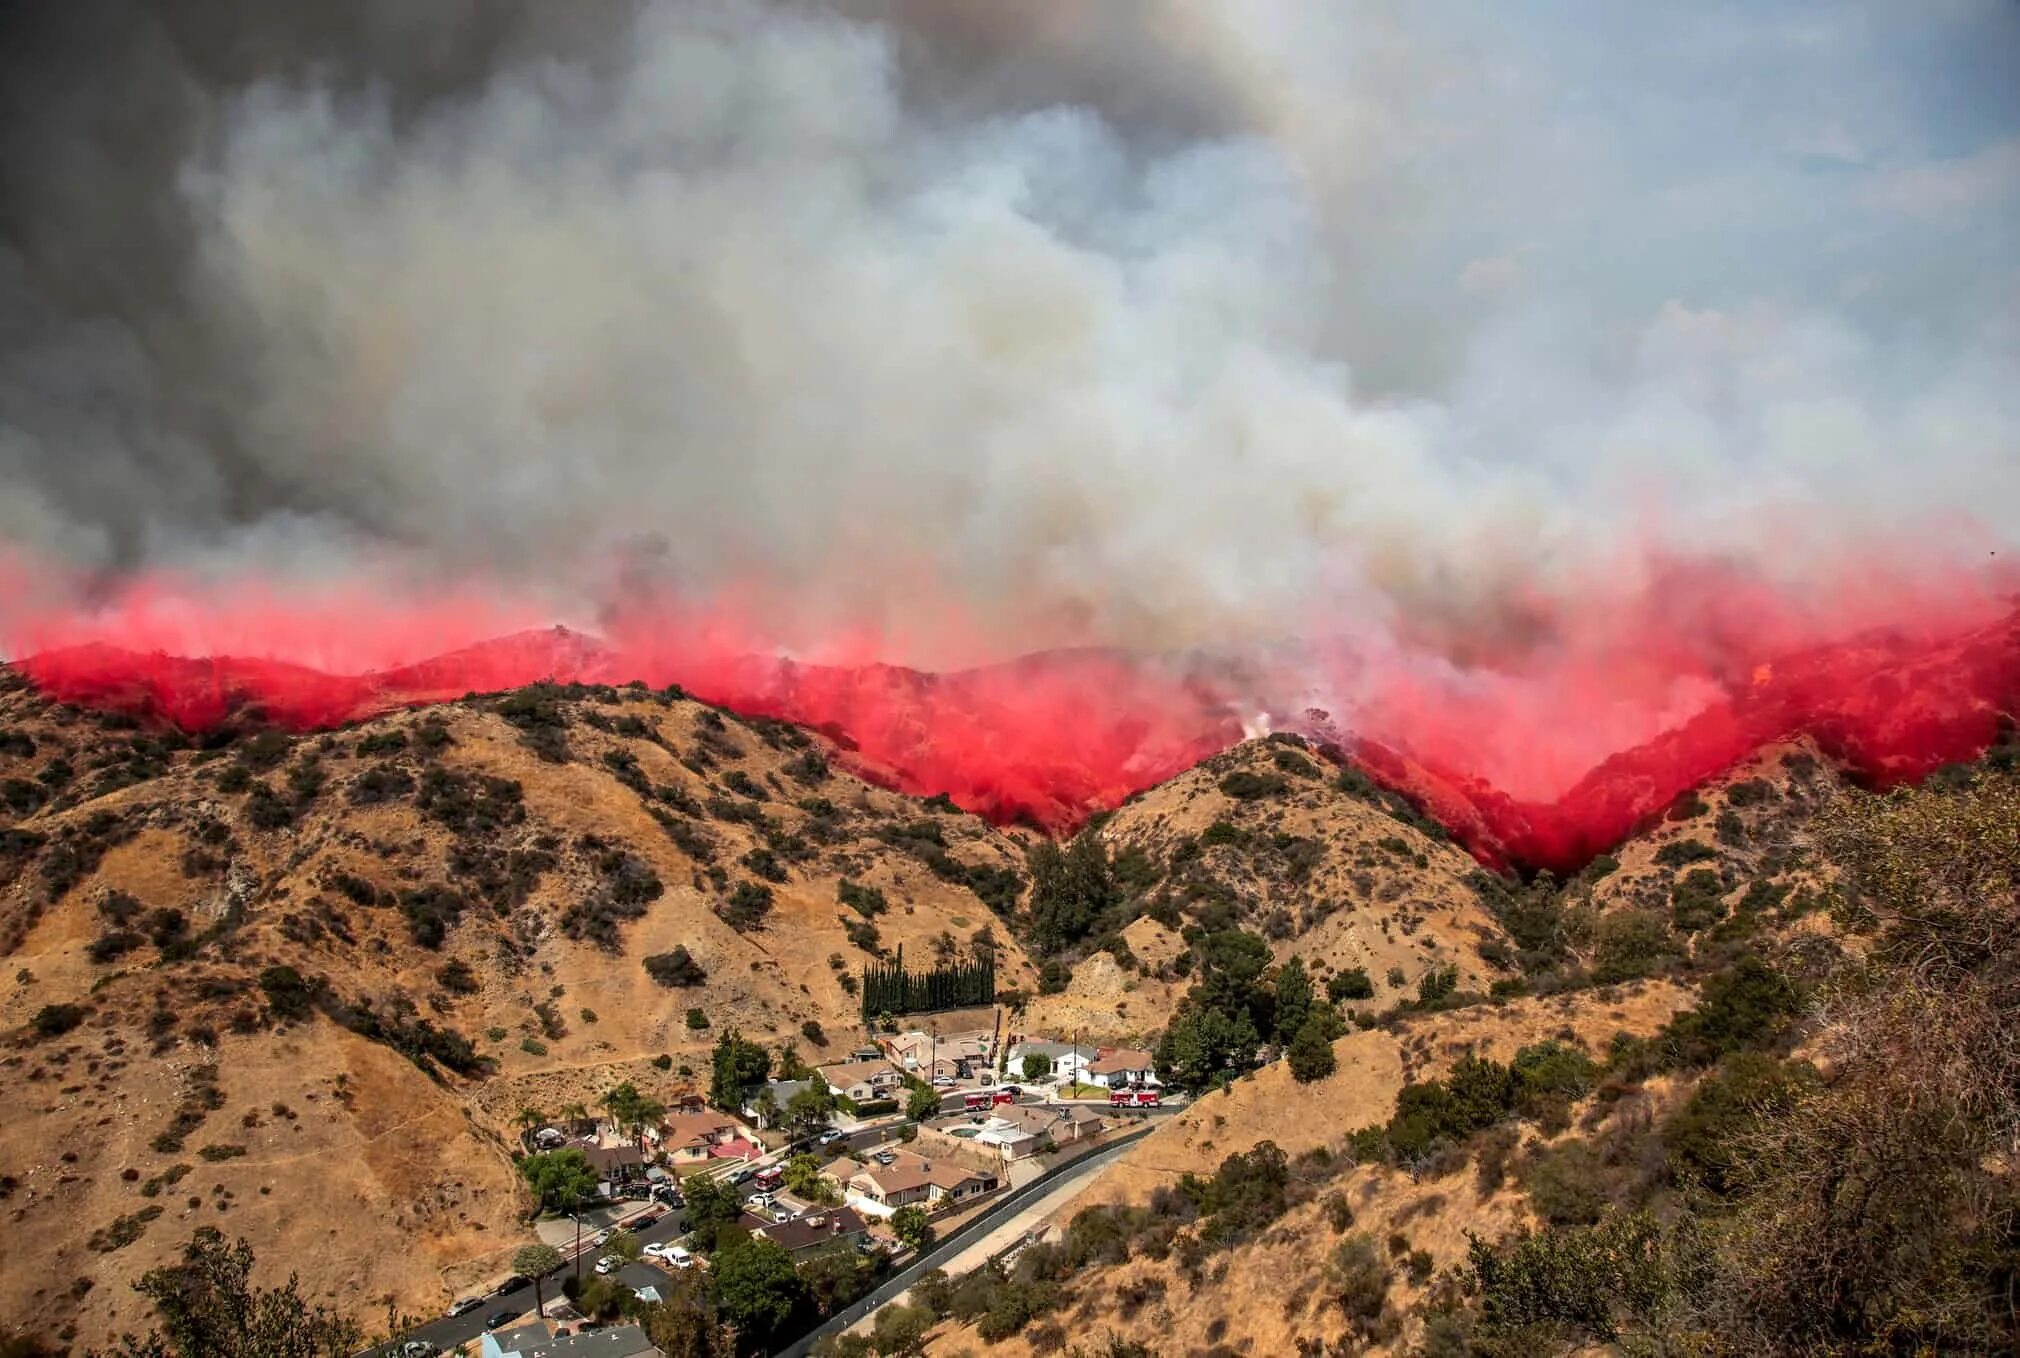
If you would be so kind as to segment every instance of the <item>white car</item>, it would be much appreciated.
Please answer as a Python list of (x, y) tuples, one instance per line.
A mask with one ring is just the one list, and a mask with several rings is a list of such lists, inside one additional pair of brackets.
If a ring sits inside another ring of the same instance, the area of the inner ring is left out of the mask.
[(775, 1195), (769, 1191), (760, 1191), (751, 1195), (748, 1201), (751, 1206), (758, 1207), (768, 1207), (775, 1201)]
[(614, 1272), (623, 1265), (623, 1260), (615, 1255), (606, 1255), (598, 1259), (594, 1267), (595, 1272), (600, 1275), (607, 1275)]
[(830, 1129), (821, 1133), (817, 1139), (817, 1144), (824, 1146), (829, 1145), (842, 1138), (844, 1133), (836, 1129)]
[(483, 1305), (483, 1297), (472, 1296), (463, 1298), (454, 1303), (447, 1311), (448, 1317), (459, 1317), (474, 1311)]
[(665, 1260), (670, 1258), (675, 1248), (671, 1243), (655, 1241), (645, 1245), (642, 1251), (644, 1257), (656, 1260)]
[(614, 1233), (613, 1229), (605, 1228), (595, 1233), (591, 1238), (592, 1245), (600, 1246), (608, 1242)]
[(685, 1248), (677, 1245), (671, 1248), (665, 1257), (668, 1264), (677, 1269), (685, 1269), (693, 1267), (695, 1263), (695, 1258), (692, 1253)]

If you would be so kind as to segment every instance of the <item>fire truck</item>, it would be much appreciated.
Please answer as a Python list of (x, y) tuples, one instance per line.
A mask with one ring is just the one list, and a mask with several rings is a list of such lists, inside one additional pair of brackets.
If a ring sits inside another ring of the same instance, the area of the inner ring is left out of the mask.
[(1110, 1090), (1109, 1102), (1112, 1107), (1124, 1107), (1151, 1108), (1160, 1106), (1159, 1090), (1148, 1088)]

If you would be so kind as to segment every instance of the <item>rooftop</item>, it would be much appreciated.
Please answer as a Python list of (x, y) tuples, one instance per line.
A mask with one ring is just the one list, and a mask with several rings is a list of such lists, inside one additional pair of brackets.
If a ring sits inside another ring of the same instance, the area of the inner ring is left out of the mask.
[(1150, 1052), (1137, 1049), (1117, 1049), (1098, 1058), (1088, 1068), (1091, 1073), (1104, 1074), (1138, 1070), (1146, 1070), (1154, 1068), (1154, 1058)]
[(772, 1241), (791, 1253), (834, 1239), (866, 1231), (869, 1223), (855, 1209), (845, 1206), (838, 1209), (825, 1209), (784, 1223), (767, 1223), (752, 1229), (752, 1234)]
[(845, 1086), (869, 1080), (877, 1076), (888, 1075), (901, 1078), (902, 1074), (890, 1061), (879, 1058), (875, 1060), (855, 1061), (819, 1067), (819, 1073), (833, 1085)]
[(521, 1358), (647, 1358), (661, 1353), (651, 1342), (642, 1328), (636, 1325), (621, 1325), (611, 1328), (560, 1339), (551, 1339), (533, 1348), (521, 1351)]

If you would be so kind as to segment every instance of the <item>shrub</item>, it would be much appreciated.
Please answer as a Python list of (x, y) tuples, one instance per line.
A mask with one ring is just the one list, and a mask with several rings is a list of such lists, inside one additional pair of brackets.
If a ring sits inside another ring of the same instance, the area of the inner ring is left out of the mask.
[(1622, 910), (1607, 916), (1598, 926), (1593, 975), (1594, 982), (1609, 984), (1647, 976), (1659, 969), (1673, 955), (1667, 923), (1659, 916), (1647, 910)]
[(477, 993), (481, 986), (472, 968), (461, 959), (451, 959), (435, 972), (437, 981), (444, 990), (454, 994), (464, 995)]
[(37, 1011), (31, 1020), (31, 1025), (38, 1037), (46, 1039), (66, 1034), (75, 1029), (82, 1023), (86, 1012), (81, 1006), (67, 1003), (44, 1005)]
[(309, 1014), (315, 990), (292, 966), (276, 965), (267, 968), (259, 975), (258, 982), (274, 1015), (283, 1021), (298, 1021)]
[(1328, 997), (1335, 1004), (1350, 1000), (1372, 998), (1374, 994), (1373, 984), (1365, 967), (1356, 967), (1345, 971), (1336, 973), (1328, 979), (1326, 989)]
[(1664, 845), (1654, 854), (1654, 863), (1664, 867), (1679, 867), (1716, 857), (1716, 851), (1698, 840), (1690, 838), (1672, 840)]
[(888, 910), (888, 902), (880, 889), (860, 885), (844, 877), (837, 883), (838, 902), (853, 909), (868, 920)]
[(1602, 1169), (1599, 1158), (1590, 1145), (1581, 1141), (1570, 1141), (1537, 1154), (1528, 1169), (1523, 1182), (1536, 1212), (1553, 1225), (1588, 1225), (1598, 1221), (1608, 1202), (1600, 1186)]
[(738, 885), (718, 911), (721, 918), (738, 932), (748, 932), (760, 928), (773, 906), (773, 891), (768, 885), (752, 882), (743, 882)]
[(1427, 1007), (1435, 1005), (1453, 995), (1457, 991), (1458, 975), (1457, 968), (1453, 966), (1433, 969), (1421, 975), (1418, 984), (1418, 1003)]
[(1218, 786), (1225, 795), (1237, 800), (1246, 801), (1276, 796), (1286, 791), (1289, 785), (1287, 779), (1279, 774), (1263, 774), (1248, 770), (1237, 770), (1223, 777)]
[(1697, 868), (1682, 876), (1672, 887), (1672, 922), (1678, 933), (1689, 934), (1708, 928), (1724, 916), (1726, 911), (1721, 899), (1727, 888), (1719, 873), (1709, 868)]
[(685, 1020), (686, 1027), (690, 1030), (701, 1030), (706, 1029), (711, 1025), (708, 1019), (701, 1009), (695, 1007), (691, 1007), (686, 1011)]
[(643, 959), (644, 968), (658, 984), (671, 988), (697, 986), (706, 982), (707, 972), (693, 959), (684, 945), (676, 945), (670, 952), (648, 956)]

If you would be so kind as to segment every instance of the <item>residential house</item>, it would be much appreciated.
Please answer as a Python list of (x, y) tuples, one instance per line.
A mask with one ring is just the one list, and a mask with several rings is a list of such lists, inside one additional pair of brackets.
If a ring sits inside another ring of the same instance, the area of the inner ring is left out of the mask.
[(1161, 1082), (1156, 1078), (1152, 1053), (1137, 1049), (1105, 1049), (1087, 1068), (1087, 1082), (1111, 1089), (1122, 1088), (1157, 1087)]
[(480, 1358), (504, 1358), (508, 1355), (519, 1355), (534, 1347), (551, 1341), (555, 1335), (554, 1326), (547, 1321), (538, 1320), (483, 1334), (480, 1338)]
[(923, 1153), (931, 1155), (981, 1151), (1011, 1162), (1095, 1136), (1104, 1124), (1101, 1117), (1090, 1109), (1074, 1106), (1004, 1104), (985, 1114), (951, 1115), (920, 1125), (914, 1145)]
[(1099, 1058), (1097, 1050), (1090, 1046), (1042, 1040), (1025, 1040), (1011, 1046), (1007, 1055), (1005, 1079), (1012, 1081), (1022, 1081), (1025, 1057), (1032, 1055), (1044, 1056), (1051, 1064), (1051, 1073), (1047, 1078), (1062, 1083), (1077, 1083), (1083, 1080), (1088, 1067)]
[(905, 1084), (905, 1075), (889, 1061), (880, 1059), (872, 1061), (851, 1062), (819, 1067), (818, 1074), (827, 1081), (833, 1093), (859, 1104), (875, 1100), (895, 1097)]
[(661, 1146), (671, 1162), (677, 1166), (703, 1163), (712, 1158), (736, 1157), (749, 1158), (751, 1143), (745, 1137), (745, 1129), (731, 1116), (711, 1111), (668, 1115), (662, 1129)]
[(939, 1061), (962, 1061), (979, 1071), (983, 1067), (993, 1067), (995, 1040), (993, 1031), (985, 1030), (935, 1034), (915, 1030), (883, 1040), (892, 1061), (911, 1072), (920, 1072)]
[(812, 1079), (798, 1080), (773, 1080), (747, 1089), (741, 1112), (754, 1126), (764, 1131), (780, 1124), (793, 1097), (813, 1087)]
[(869, 1225), (863, 1215), (854, 1208), (844, 1206), (839, 1208), (824, 1208), (785, 1222), (762, 1224), (750, 1230), (753, 1237), (771, 1241), (785, 1249), (796, 1261), (839, 1248), (860, 1248), (867, 1244)]
[(547, 1333), (548, 1327), (543, 1324), (522, 1326), (481, 1336), (479, 1358), (663, 1358), (662, 1352), (650, 1340), (643, 1329), (636, 1325), (621, 1325), (558, 1338)]
[(585, 1146), (580, 1149), (599, 1179), (613, 1190), (634, 1182), (643, 1182), (646, 1177), (645, 1160), (636, 1145), (625, 1144), (617, 1146)]
[(994, 1190), (1000, 1181), (996, 1171), (975, 1168), (944, 1156), (929, 1158), (907, 1150), (892, 1150), (890, 1164), (846, 1158), (834, 1162), (823, 1173), (844, 1186), (850, 1204), (871, 1215), (883, 1217), (903, 1206), (917, 1205), (935, 1208), (956, 1206)]

